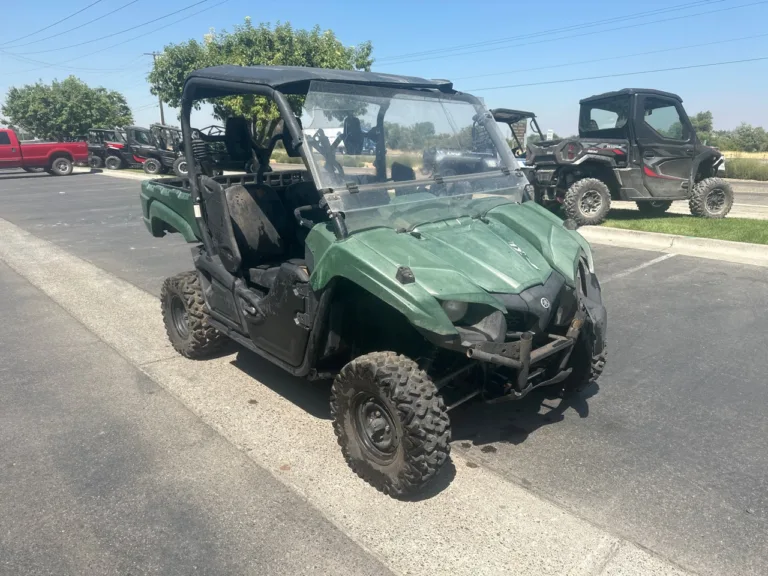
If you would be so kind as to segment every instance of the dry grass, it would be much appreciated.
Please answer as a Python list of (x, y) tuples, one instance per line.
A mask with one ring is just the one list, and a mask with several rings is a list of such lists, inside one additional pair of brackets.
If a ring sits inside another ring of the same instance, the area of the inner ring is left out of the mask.
[(768, 152), (751, 152), (729, 151), (722, 151), (722, 153), (726, 159), (737, 158), (749, 159), (762, 160), (768, 160)]

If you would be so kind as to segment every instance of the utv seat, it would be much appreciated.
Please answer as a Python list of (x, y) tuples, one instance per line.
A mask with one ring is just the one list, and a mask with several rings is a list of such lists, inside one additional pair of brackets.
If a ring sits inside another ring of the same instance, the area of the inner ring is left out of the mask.
[(268, 263), (280, 262), (286, 257), (287, 243), (291, 233), (291, 227), (285, 209), (277, 193), (273, 188), (263, 185), (251, 186), (250, 190), (241, 185), (233, 185), (225, 190), (226, 198), (232, 222), (234, 235), (242, 257), (242, 267), (247, 269)]

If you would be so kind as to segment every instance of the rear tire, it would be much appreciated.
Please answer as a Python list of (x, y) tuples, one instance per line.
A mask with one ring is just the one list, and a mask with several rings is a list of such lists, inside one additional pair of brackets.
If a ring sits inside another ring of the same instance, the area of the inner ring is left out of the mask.
[(158, 159), (154, 158), (147, 158), (143, 164), (143, 169), (145, 173), (152, 175), (158, 175), (162, 173), (163, 169), (162, 163)]
[(204, 300), (197, 272), (193, 271), (179, 274), (164, 281), (160, 296), (163, 319), (168, 337), (174, 348), (183, 356), (193, 359), (200, 359), (208, 357), (221, 350), (228, 338), (210, 325), (210, 315)]
[(89, 156), (88, 163), (88, 164), (92, 169), (96, 169), (101, 168), (104, 164), (104, 162), (102, 158), (98, 156), (92, 155), (93, 156)]
[(361, 478), (382, 492), (394, 497), (401, 497), (423, 490), (437, 475), (448, 459), (450, 451), (450, 423), (444, 403), (435, 386), (427, 375), (413, 360), (392, 352), (376, 352), (361, 356), (347, 364), (335, 379), (332, 389), (331, 406), (334, 430), (346, 462)]
[(650, 216), (663, 214), (671, 207), (672, 203), (671, 201), (660, 201), (638, 201), (636, 202), (639, 212)]
[(60, 157), (54, 159), (51, 164), (50, 171), (52, 175), (61, 176), (65, 176), (71, 174), (73, 170), (73, 165), (72, 161), (68, 158), (64, 157)]
[(695, 185), (689, 203), (689, 207), (692, 215), (699, 217), (714, 219), (722, 219), (729, 213), (732, 207), (734, 199), (734, 194), (730, 184), (726, 181), (720, 178), (713, 177), (701, 181)]
[(186, 158), (182, 156), (176, 159), (173, 164), (173, 172), (180, 178), (184, 178), (188, 177), (188, 167)]
[(117, 170), (122, 168), (123, 163), (122, 159), (118, 156), (114, 155), (108, 155), (105, 160), (105, 167), (110, 170)]
[(565, 194), (563, 206), (568, 218), (572, 219), (580, 226), (601, 224), (606, 218), (610, 209), (611, 202), (610, 191), (605, 183), (595, 178), (585, 178), (572, 184)]

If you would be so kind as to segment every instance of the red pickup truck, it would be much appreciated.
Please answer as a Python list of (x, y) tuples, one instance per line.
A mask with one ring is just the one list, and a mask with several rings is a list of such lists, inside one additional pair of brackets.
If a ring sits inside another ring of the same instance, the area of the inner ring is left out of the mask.
[(21, 168), (30, 172), (41, 168), (50, 174), (62, 176), (72, 174), (74, 162), (87, 162), (88, 158), (87, 142), (30, 142), (20, 143), (13, 130), (0, 128), (0, 169), (15, 168)]

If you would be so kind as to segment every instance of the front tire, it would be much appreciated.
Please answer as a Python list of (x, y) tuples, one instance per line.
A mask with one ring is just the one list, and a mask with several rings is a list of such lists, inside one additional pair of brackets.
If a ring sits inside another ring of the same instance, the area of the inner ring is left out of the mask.
[(51, 166), (49, 170), (52, 175), (60, 176), (64, 176), (72, 174), (73, 169), (73, 163), (69, 158), (61, 157), (60, 158), (56, 158), (52, 161)]
[(637, 201), (636, 204), (640, 213), (645, 214), (650, 216), (663, 214), (671, 207), (672, 203), (671, 201), (661, 201), (657, 200), (655, 201)]
[(734, 193), (730, 183), (720, 178), (713, 177), (701, 181), (695, 185), (689, 203), (689, 207), (692, 215), (699, 217), (715, 219), (722, 219), (729, 213), (732, 207), (734, 199)]
[(188, 166), (186, 158), (182, 156), (176, 159), (173, 164), (173, 170), (176, 175), (180, 178), (188, 178)]
[(357, 358), (346, 365), (335, 379), (332, 389), (331, 408), (334, 430), (348, 465), (363, 479), (382, 492), (394, 497), (401, 497), (421, 491), (435, 478), (448, 459), (450, 451), (450, 423), (444, 403), (434, 384), (427, 375), (413, 360), (393, 352), (375, 352)]
[(114, 155), (109, 155), (105, 160), (105, 167), (110, 170), (117, 170), (121, 168), (123, 163), (121, 157)]
[(607, 361), (607, 344), (599, 353), (594, 354), (593, 347), (587, 343), (583, 336), (576, 343), (570, 359), (568, 367), (572, 368), (572, 372), (562, 385), (563, 396), (567, 396), (580, 393), (599, 379), (603, 372)]
[(145, 173), (152, 175), (158, 175), (162, 173), (163, 167), (161, 162), (155, 158), (147, 158), (143, 164), (143, 169)]
[(104, 163), (103, 159), (102, 158), (98, 156), (92, 155), (93, 156), (89, 156), (88, 163), (89, 166), (93, 169), (97, 169), (102, 167)]
[(183, 273), (166, 279), (163, 284), (160, 297), (163, 319), (168, 337), (174, 348), (183, 356), (193, 359), (200, 359), (208, 357), (220, 350), (226, 341), (226, 337), (210, 325), (210, 315), (204, 300), (197, 272), (192, 271)]
[(572, 219), (580, 226), (601, 224), (606, 218), (610, 209), (611, 202), (610, 191), (605, 183), (595, 178), (585, 178), (572, 184), (565, 194), (563, 206), (568, 218)]

